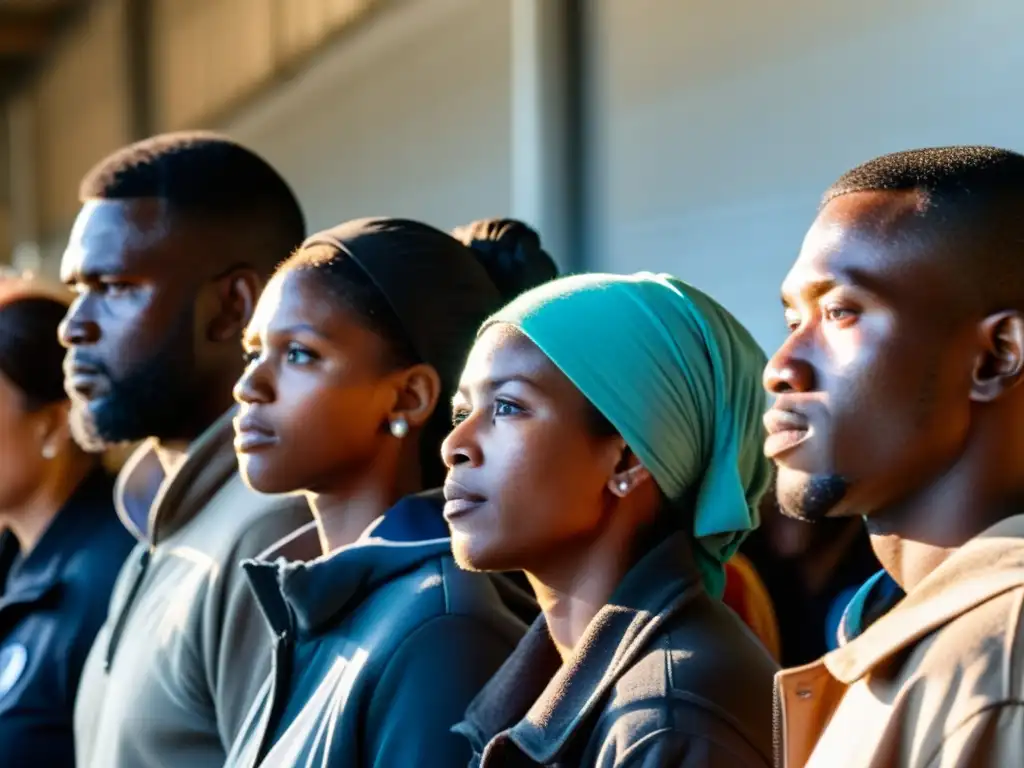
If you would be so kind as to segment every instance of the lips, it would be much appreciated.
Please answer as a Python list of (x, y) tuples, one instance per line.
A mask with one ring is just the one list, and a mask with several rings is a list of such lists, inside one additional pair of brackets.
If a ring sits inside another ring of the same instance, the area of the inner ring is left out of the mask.
[(277, 437), (271, 428), (252, 414), (248, 413), (234, 420), (235, 435), (234, 447), (237, 452), (245, 454), (256, 452), (274, 445), (277, 441)]
[(78, 361), (70, 361), (64, 365), (65, 383), (65, 389), (70, 396), (86, 400), (94, 399), (102, 395), (109, 386), (109, 380), (102, 372), (100, 367), (83, 363)]
[(772, 460), (795, 448), (808, 439), (812, 432), (809, 420), (802, 413), (777, 407), (768, 411), (764, 417), (764, 424), (768, 433), (764, 446), (764, 455)]
[(486, 501), (485, 497), (472, 491), (463, 485), (449, 478), (444, 485), (445, 506), (444, 511), (444, 517), (450, 523), (471, 513)]

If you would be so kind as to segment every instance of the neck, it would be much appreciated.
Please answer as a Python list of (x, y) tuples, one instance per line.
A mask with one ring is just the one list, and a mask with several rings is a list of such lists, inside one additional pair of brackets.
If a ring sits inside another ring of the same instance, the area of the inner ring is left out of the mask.
[(8, 528), (17, 540), (22, 555), (27, 556), (36, 546), (49, 526), (77, 487), (95, 467), (95, 461), (89, 457), (77, 455), (61, 455), (52, 460), (48, 475), (39, 486), (15, 508), (0, 509), (0, 528)]
[(965, 543), (996, 523), (1021, 511), (1024, 500), (1024, 482), (1013, 474), (1005, 472), (1005, 458), (983, 456), (973, 461), (965, 458), (934, 482), (905, 501), (867, 517), (867, 523), (873, 550), (882, 565), (904, 591), (909, 592)]
[(386, 472), (370, 467), (363, 471), (355, 472), (356, 480), (332, 490), (319, 492), (308, 492), (307, 497), (317, 525), (322, 549), (325, 554), (356, 542), (373, 522), (383, 515), (402, 498), (422, 490), (418, 467), (405, 462), (402, 469)]
[(584, 633), (600, 609), (607, 603), (632, 564), (630, 547), (623, 545), (621, 538), (606, 535), (578, 551), (561, 551), (551, 559), (556, 565), (547, 569), (531, 569), (527, 574), (545, 617), (551, 638), (564, 662), (572, 657)]
[(825, 540), (820, 547), (816, 546), (812, 548), (802, 557), (797, 560), (799, 571), (808, 594), (819, 595), (827, 586), (830, 580), (862, 530), (863, 522), (858, 518), (848, 518), (838, 521), (844, 524), (839, 531), (835, 531), (836, 535)]

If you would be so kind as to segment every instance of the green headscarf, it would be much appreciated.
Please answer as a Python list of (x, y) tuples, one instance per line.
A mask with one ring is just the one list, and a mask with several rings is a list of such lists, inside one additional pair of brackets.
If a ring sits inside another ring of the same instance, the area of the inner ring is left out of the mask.
[(518, 328), (537, 345), (619, 432), (670, 501), (676, 502), (697, 486), (693, 533), (697, 560), (707, 591), (720, 598), (725, 586), (724, 564), (759, 521), (758, 504), (770, 481), (770, 466), (762, 452), (766, 397), (760, 381), (766, 358), (747, 330), (717, 302), (693, 287), (669, 275), (640, 273), (634, 275), (586, 274), (559, 279), (523, 294), (483, 324), (508, 323)]

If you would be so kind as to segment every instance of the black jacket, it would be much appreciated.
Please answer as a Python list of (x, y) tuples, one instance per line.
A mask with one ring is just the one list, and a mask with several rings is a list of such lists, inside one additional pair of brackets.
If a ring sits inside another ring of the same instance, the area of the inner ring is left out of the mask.
[(74, 765), (72, 722), (74, 701), (83, 665), (97, 631), (105, 619), (111, 591), (122, 564), (135, 542), (116, 516), (113, 503), (113, 479), (100, 471), (87, 478), (69, 499), (25, 559), (20, 559), (18, 542), (9, 531), (0, 535), (0, 584), (4, 585), (0, 602), (0, 764), (7, 768), (61, 768)]
[(536, 611), (534, 602), (497, 577), (459, 570), (452, 558), (448, 533), (437, 497), (413, 496), (398, 502), (361, 541), (310, 562), (249, 562), (245, 565), (253, 588), (275, 636), (274, 670), (229, 756), (228, 767), (271, 766), (409, 768), (464, 768), (471, 756), (469, 745), (450, 731), (472, 699), (518, 643)]
[(604, 768), (709, 768), (765, 768), (772, 764), (772, 696), (775, 662), (734, 613), (704, 591), (682, 533), (662, 542), (630, 570), (608, 603), (598, 613), (582, 637), (575, 657), (563, 666), (542, 615), (507, 662), (471, 705), (465, 720), (455, 728), (474, 746), (474, 766), (481, 768), (515, 768), (537, 766)]

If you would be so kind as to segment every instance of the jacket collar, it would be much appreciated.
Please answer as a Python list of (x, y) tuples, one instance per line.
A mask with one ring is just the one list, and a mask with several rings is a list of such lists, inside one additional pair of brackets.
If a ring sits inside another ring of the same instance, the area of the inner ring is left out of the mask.
[(441, 514), (442, 507), (436, 492), (404, 498), (368, 528), (359, 541), (307, 562), (251, 560), (242, 563), (252, 588), (268, 622), (275, 634), (280, 635), (294, 627), (300, 636), (315, 635), (331, 624), (336, 617), (349, 611), (382, 584), (431, 560), (450, 552), (449, 532)]
[[(14, 602), (33, 602), (41, 598), (62, 580), (65, 562), (76, 552), (75, 546), (90, 529), (95, 526), (100, 515), (110, 515), (113, 480), (103, 469), (97, 469), (83, 480), (64, 504), (44, 532), (35, 546), (18, 566), (16, 582), (5, 585), (0, 600), (0, 608)], [(19, 551), (19, 545), (13, 534), (7, 531), (0, 535), (0, 586), (6, 580)]]
[(153, 546), (188, 523), (237, 470), (237, 459), (233, 449), (233, 431), (232, 420), (236, 410), (232, 408), (214, 423), (190, 445), (184, 462), (170, 476), (165, 472), (157, 454), (157, 442), (152, 439), (143, 443), (129, 458), (118, 477), (115, 487), (115, 506), (124, 526), (142, 542)]
[(453, 729), (469, 739), (479, 754), (493, 737), (507, 738), (536, 763), (547, 764), (556, 761), (589, 716), (601, 706), (614, 685), (669, 620), (703, 590), (685, 533), (675, 533), (642, 558), (627, 574), (611, 598), (590, 623), (580, 641), (575, 656), (563, 665), (551, 640), (544, 616), (539, 616), (524, 639), (468, 708), (466, 719)]
[(929, 575), (888, 613), (866, 628), (860, 636), (824, 657), (823, 662), (833, 677), (846, 684), (852, 684), (882, 663), (936, 629), (998, 595), (1024, 585), (1024, 514), (1003, 520), (963, 545)]

